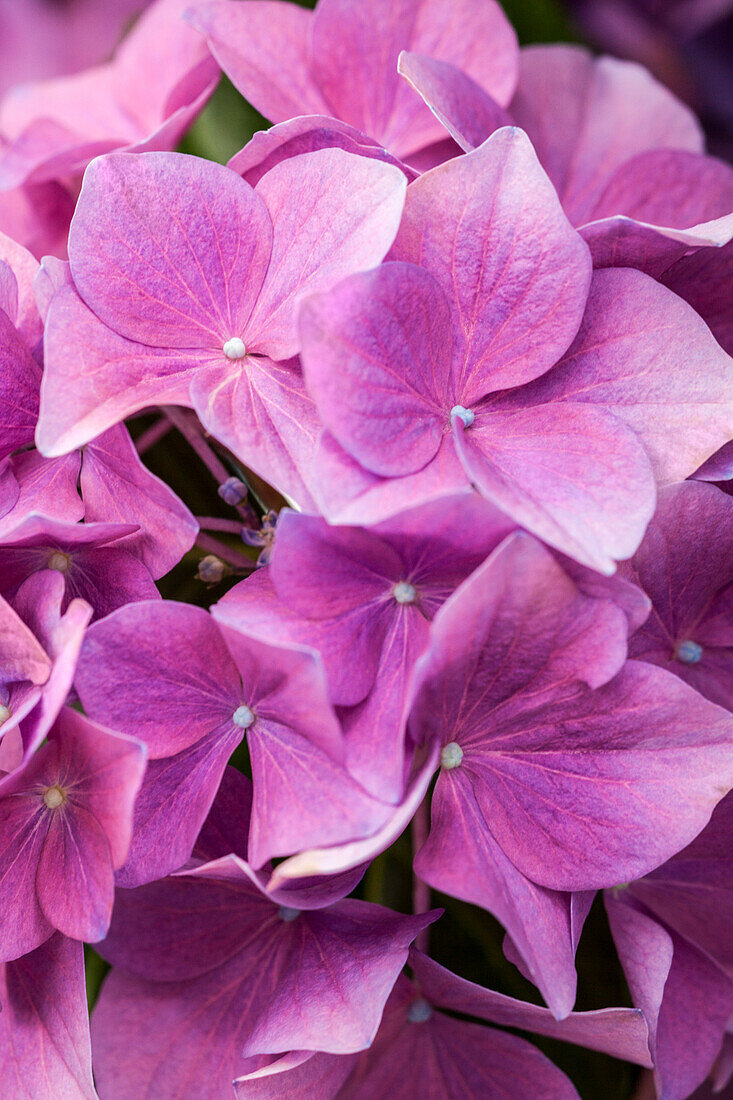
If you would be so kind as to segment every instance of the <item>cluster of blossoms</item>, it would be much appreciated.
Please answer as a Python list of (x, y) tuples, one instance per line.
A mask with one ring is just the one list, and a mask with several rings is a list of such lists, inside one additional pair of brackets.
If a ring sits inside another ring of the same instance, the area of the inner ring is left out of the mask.
[[(733, 168), (707, 154), (692, 112), (641, 67), (564, 45), (521, 49), (495, 0), (319, 0), (314, 13), (284, 0), (154, 0), (108, 62), (9, 89), (0, 102), (0, 973), (0, 1096), (86, 1100), (435, 1098), (573, 1100), (575, 1085), (519, 1030), (587, 1047), (645, 1068), (660, 1100), (727, 1087), (733, 1066), (733, 546)], [(429, 954), (443, 919), (431, 891), (474, 905), (504, 926), (504, 953), (548, 1006), (515, 999), (453, 973)], [(223, 72), (271, 123), (225, 165), (173, 151)], [(575, 1012), (578, 940), (599, 891), (634, 1006)], [(217, 517), (197, 517), (139, 456), (174, 439), (191, 449), (190, 480), (208, 466)], [(362, 880), (409, 828), (412, 914), (365, 900)], [(183, 559), (198, 563), (200, 605), (161, 598), (156, 582)], [(85, 991), (84, 942), (112, 965), (89, 1021)], [(145, 4), (118, 4), (116, 24)]]

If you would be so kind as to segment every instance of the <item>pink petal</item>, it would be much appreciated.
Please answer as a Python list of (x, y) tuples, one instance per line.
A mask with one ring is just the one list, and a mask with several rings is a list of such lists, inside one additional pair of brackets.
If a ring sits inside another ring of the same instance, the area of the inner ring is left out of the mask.
[(87, 169), (69, 238), (69, 257), (73, 279), (84, 302), (120, 336), (156, 347), (220, 349), (229, 338), (242, 336), (265, 275), (272, 245), (271, 223), (262, 200), (235, 173), (210, 161), (169, 153), (151, 153), (143, 155), (119, 154), (98, 159)]
[(566, 350), (580, 325), (589, 286), (591, 262), (587, 248), (569, 223), (526, 135), (514, 128), (503, 128), (490, 137), (480, 148), (423, 174), (409, 189), (402, 224), (390, 257), (422, 264), (437, 279), (454, 309), (455, 384), (459, 402), (467, 407), (489, 392), (522, 384), (546, 372)]
[(22, 339), (29, 349), (33, 348), (42, 335), (42, 329), (34, 295), (34, 283), (39, 267), (38, 262), (28, 250), (9, 236), (0, 233), (0, 259), (9, 265), (16, 278), (18, 297), (16, 315), (9, 317), (15, 324)]
[[(574, 225), (588, 221), (613, 172), (629, 159), (648, 150), (671, 148), (701, 153), (704, 139), (694, 114), (639, 65), (607, 57), (596, 59), (586, 50), (572, 46), (532, 46), (521, 51), (519, 87), (510, 106), (512, 115), (528, 134)], [(562, 130), (559, 134), (556, 119), (563, 119)]]
[(323, 432), (314, 464), (319, 511), (332, 523), (367, 525), (388, 519), (411, 507), (436, 501), (470, 489), (470, 482), (456, 454), (453, 438), (445, 435), (434, 460), (417, 473), (398, 478), (381, 478), (367, 471), (341, 447), (329, 432)]
[(343, 122), (323, 115), (299, 115), (263, 131), (256, 132), (244, 148), (230, 159), (227, 166), (239, 174), (254, 188), (266, 173), (283, 160), (325, 148), (336, 148), (394, 165), (406, 175), (408, 182), (416, 178), (417, 173), (391, 155), (367, 135)]
[(435, 456), (447, 427), (455, 393), (449, 373), (451, 362), (450, 308), (436, 280), (413, 264), (391, 263), (342, 283), (335, 291), (306, 302), (300, 315), (306, 385), (315, 398), (323, 423), (348, 453), (374, 474), (394, 477), (417, 472)]
[(280, 162), (261, 179), (255, 192), (264, 202), (274, 225), (271, 257), (264, 284), (246, 328), (245, 342), (256, 352), (261, 351), (278, 360), (287, 359), (301, 349), (295, 321), (298, 303), (307, 294), (326, 291), (353, 272), (372, 268), (382, 261), (397, 234), (404, 203), (407, 181), (399, 168), (370, 158), (357, 157), (338, 149), (324, 149)]
[(67, 707), (61, 714), (52, 734), (59, 745), (59, 757), (62, 781), (67, 774), (73, 784), (73, 802), (90, 813), (107, 841), (112, 869), (124, 864), (131, 838), (133, 806), (145, 771), (146, 755), (144, 745), (130, 737), (107, 730)]
[(71, 938), (93, 942), (103, 939), (107, 931), (112, 912), (114, 883), (109, 844), (103, 830), (92, 814), (80, 806), (49, 812), (50, 820), (36, 875), (36, 888), (40, 905), (48, 922)]
[(729, 215), (733, 209), (733, 169), (724, 162), (702, 154), (673, 149), (659, 149), (642, 153), (621, 164), (609, 181), (593, 212), (593, 221), (619, 214), (679, 230), (687, 229)]
[[(682, 481), (733, 434), (733, 364), (692, 309), (647, 276), (631, 270), (595, 271), (584, 321), (574, 343), (556, 368), (507, 403), (511, 406), (550, 401), (576, 404), (585, 401), (605, 409), (627, 423), (641, 439), (652, 461), (657, 478), (663, 482)], [(678, 348), (685, 347), (685, 370), (679, 370)]]
[[(0, 792), (0, 903), (5, 918), (2, 923), (0, 937), (0, 959), (15, 959), (27, 954), (48, 939), (54, 930), (45, 916), (37, 899), (35, 880), (36, 868), (42, 852), (46, 833), (46, 823), (42, 813), (43, 803), (40, 798), (25, 791), (8, 789), (7, 781)], [(18, 787), (17, 772), (13, 777), (13, 785)]]
[(41, 453), (50, 457), (68, 452), (87, 443), (132, 413), (154, 404), (190, 404), (188, 389), (196, 370), (211, 360), (213, 354), (194, 350), (184, 352), (150, 347), (124, 339), (102, 324), (71, 287), (63, 287), (55, 297), (49, 309), (45, 338), (45, 367), (42, 384), (41, 407), (36, 433), (36, 442)]
[(203, 425), (242, 461), (303, 509), (314, 509), (311, 487), (313, 481), (311, 468), (320, 426), (313, 401), (306, 390), (297, 360), (279, 364), (265, 356), (251, 356), (222, 368), (215, 360), (195, 372), (190, 389), (191, 397)]
[(460, 69), (444, 61), (404, 51), (399, 56), (398, 71), (416, 91), (457, 144), (466, 152), (478, 148), (495, 130), (512, 123), (509, 115), (476, 83)]
[[(312, 71), (334, 114), (374, 137), (403, 157), (443, 137), (442, 128), (415, 94), (400, 81), (396, 66), (399, 53), (405, 49), (449, 62), (464, 70), (502, 104), (507, 104), (516, 83), (517, 52), (515, 35), (497, 3), (474, 4), (469, 0), (402, 0), (398, 3), (374, 0), (356, 6), (345, 0), (327, 0), (319, 5), (314, 18), (312, 34)], [(343, 56), (354, 57), (348, 82), (343, 79)]]
[(636, 435), (615, 416), (604, 410), (577, 404), (544, 404), (525, 409), (519, 395), (504, 402), (518, 409), (502, 415), (503, 402), (488, 405), (468, 430), (454, 417), (454, 441), (465, 472), (484, 496), (525, 528), (580, 563), (608, 574), (614, 570), (614, 559), (630, 557), (640, 542), (655, 505), (655, 487), (650, 463)]
[(4, 514), (0, 523), (0, 538), (14, 529), (33, 512), (58, 521), (76, 522), (84, 517), (84, 508), (77, 489), (80, 465), (80, 454), (73, 453), (53, 459), (46, 459), (34, 450), (17, 453), (12, 460), (12, 469), (16, 476), (20, 491), (13, 508)]
[(308, 54), (308, 38), (313, 15), (298, 5), (281, 0), (248, 0), (246, 7), (224, 0), (194, 6), (187, 14), (188, 21), (205, 35), (214, 56), (240, 92), (267, 118), (274, 122), (280, 122), (305, 114), (331, 114), (310, 73)]

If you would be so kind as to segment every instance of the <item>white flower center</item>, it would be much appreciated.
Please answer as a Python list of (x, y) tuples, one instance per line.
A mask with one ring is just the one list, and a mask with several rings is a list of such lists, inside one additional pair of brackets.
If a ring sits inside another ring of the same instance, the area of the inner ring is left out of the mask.
[(232, 337), (225, 342), (223, 346), (224, 355), (231, 360), (242, 360), (247, 354), (246, 346), (240, 337)]
[(442, 768), (446, 770), (451, 770), (457, 767), (461, 764), (464, 754), (460, 745), (455, 742), (450, 742), (443, 747), (440, 756), (440, 763)]
[(299, 916), (301, 911), (298, 909), (285, 906), (280, 906), (278, 910), (278, 914), (281, 920), (287, 923), (293, 922)]
[(59, 785), (53, 785), (45, 790), (43, 794), (43, 800), (47, 808), (52, 810), (59, 808), (62, 804), (66, 802), (66, 793)]
[(395, 600), (399, 604), (411, 604), (415, 602), (417, 598), (417, 589), (411, 584), (404, 581), (400, 581), (392, 588), (392, 594)]
[(65, 573), (69, 568), (71, 561), (70, 556), (57, 550), (56, 552), (52, 553), (48, 560), (47, 567), (50, 569)]
[(461, 419), (466, 427), (470, 427), (473, 423), (475, 418), (473, 411), (460, 405), (455, 405), (450, 412), (451, 423), (454, 417)]
[(680, 642), (677, 648), (676, 655), (677, 659), (683, 663), (688, 664), (695, 664), (699, 662), (703, 655), (703, 648), (693, 640), (687, 639)]
[(232, 716), (232, 720), (234, 724), (243, 729), (247, 729), (255, 722), (255, 715), (251, 709), (245, 705), (240, 705), (235, 711)]
[(422, 1023), (427, 1021), (432, 1015), (432, 1007), (424, 998), (419, 998), (410, 1004), (407, 1011), (407, 1017), (410, 1022), (415, 1023)]

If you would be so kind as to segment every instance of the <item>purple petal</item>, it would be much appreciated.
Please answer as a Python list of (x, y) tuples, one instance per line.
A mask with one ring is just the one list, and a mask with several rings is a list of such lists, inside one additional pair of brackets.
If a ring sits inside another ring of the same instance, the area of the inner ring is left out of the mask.
[[(149, 981), (117, 970), (105, 985), (94, 1018), (96, 1069), (101, 1089), (118, 1074), (120, 1059), (133, 1041), (137, 1055), (126, 1076), (120, 1097), (143, 1095), (146, 1089), (190, 1089), (194, 1095), (216, 1086), (228, 1089), (242, 1057), (257, 1051), (272, 1053), (295, 1049), (326, 1049), (348, 1054), (369, 1044), (377, 1029), (382, 1008), (404, 962), (411, 939), (436, 916), (401, 917), (379, 907), (352, 900), (285, 920), (252, 883), (246, 866), (230, 859), (131, 893), (116, 910), (112, 930), (103, 950), (118, 962), (133, 963), (145, 973), (180, 975), (188, 981)], [(153, 1039), (149, 1024), (151, 1011), (162, 1026)], [(174, 951), (157, 949), (160, 942), (177, 944)], [(263, 950), (274, 965), (262, 967)], [(146, 960), (153, 951), (153, 971)]]
[(648, 1044), (648, 1030), (642, 1014), (638, 1010), (614, 1008), (572, 1014), (563, 1021), (556, 1021), (547, 1009), (513, 999), (465, 980), (453, 974), (413, 947), (410, 954), (410, 965), (424, 995), (434, 1006), (469, 1015), (506, 1027), (519, 1028), (570, 1042), (645, 1066), (651, 1065)]
[(720, 1049), (733, 1004), (733, 982), (707, 958), (684, 940), (667, 932), (637, 907), (612, 895), (605, 899), (611, 927), (634, 1001), (643, 1011), (650, 1025), (652, 1051), (664, 1094), (672, 1100), (684, 1100), (709, 1074)]
[(537, 985), (555, 1017), (562, 1019), (571, 1011), (576, 997), (575, 948), (572, 935), (569, 895), (537, 885), (515, 868), (491, 834), (471, 787), (471, 779), (457, 768), (449, 783), (440, 775), (432, 800), (430, 837), (415, 859), (415, 873), (434, 888), (489, 910), (506, 928), (525, 965), (528, 978)]
[(290, 855), (303, 849), (351, 842), (373, 835), (393, 813), (394, 807), (375, 797), (357, 783), (346, 769), (316, 746), (310, 744), (295, 730), (282, 723), (264, 722), (258, 736), (255, 728), (249, 738), (254, 794), (248, 855), (253, 866), (258, 869), (271, 858)]
[(733, 237), (733, 215), (684, 230), (676, 230), (621, 216), (615, 216), (588, 223), (579, 230), (590, 249), (595, 268), (612, 267), (634, 267), (658, 279), (679, 259), (700, 249), (720, 249)]
[(141, 461), (125, 427), (121, 424), (89, 443), (85, 449), (81, 475), (81, 490), (86, 508), (85, 517), (87, 521), (142, 522), (140, 531), (126, 540), (123, 545), (141, 558), (155, 579), (169, 571), (192, 546), (198, 531), (198, 525), (189, 511), (167, 485), (148, 471)]
[(5, 783), (0, 799), (0, 904), (5, 917), (0, 934), (0, 958), (5, 960), (18, 958), (33, 950), (47, 939), (55, 931), (44, 915), (36, 896), (35, 871), (42, 852), (46, 832), (40, 809), (43, 804), (38, 795), (7, 793)]
[[(302, 647), (269, 644), (262, 639), (232, 627), (225, 621), (219, 621), (219, 627), (240, 677), (244, 701), (252, 713), (253, 719), (240, 728), (250, 729), (256, 737), (259, 719), (266, 729), (269, 722), (284, 724), (337, 760), (343, 758), (342, 734), (329, 702), (323, 665), (316, 651)], [(214, 620), (219, 620), (218, 610), (213, 608)]]
[[(726, 712), (713, 706), (669, 674), (639, 662), (628, 662), (621, 674), (596, 692), (579, 692), (576, 698), (556, 705), (529, 730), (527, 713), (506, 737), (497, 731), (477, 772), (487, 786), (481, 798), (483, 813), (491, 812), (492, 832), (519, 868), (537, 882), (558, 890), (592, 889), (635, 878), (661, 863), (699, 831), (731, 781), (726, 771), (733, 726)], [(558, 741), (569, 729), (582, 730), (570, 750), (561, 748)], [(683, 780), (690, 799), (681, 804), (677, 793)], [(645, 715), (642, 731), (635, 714), (643, 706)], [(517, 725), (521, 731), (522, 748), (517, 741)], [(513, 745), (507, 757), (498, 755)]]
[[(441, 773), (441, 783), (460, 783), (467, 767), (472, 795), (495, 839), (519, 870), (537, 883), (556, 890), (588, 890), (637, 877), (663, 861), (703, 827), (727, 786), (728, 744), (733, 733), (731, 718), (670, 675), (640, 662), (630, 662), (614, 677), (624, 660), (626, 620), (619, 607), (581, 597), (545, 551), (522, 536), (511, 536), (442, 607), (433, 623), (431, 646), (416, 670), (410, 729), (416, 742), (431, 739), (460, 746), (461, 757)], [(681, 805), (675, 792), (683, 776), (689, 796)], [(644, 724), (639, 728), (637, 711), (644, 707)], [(519, 570), (527, 579), (517, 585)]]
[(280, 863), (275, 869), (268, 885), (268, 890), (279, 889), (294, 879), (323, 875), (334, 875), (358, 867), (373, 859), (388, 848), (402, 833), (409, 823), (423, 799), (435, 769), (438, 758), (438, 746), (432, 746), (416, 770), (402, 802), (394, 808), (394, 813), (384, 826), (371, 837), (326, 848), (307, 850)]
[(234, 1082), (236, 1096), (242, 1100), (298, 1100), (308, 1096), (317, 1097), (321, 1100), (335, 1100), (341, 1087), (351, 1071), (355, 1060), (355, 1056), (337, 1056), (307, 1052), (290, 1052), (262, 1067), (237, 1078)]
[[(624, 575), (641, 586), (651, 599), (654, 611), (630, 640), (630, 652), (635, 658), (653, 663), (675, 674), (717, 704), (733, 709), (731, 649), (733, 645), (733, 628), (731, 624), (730, 583), (733, 579), (733, 556), (731, 552), (731, 531), (733, 527), (733, 500), (712, 485), (691, 481), (665, 488), (660, 494), (659, 508), (635, 557), (623, 566)], [(692, 644), (692, 661), (686, 659), (681, 647)]]
[(428, 640), (428, 623), (416, 609), (402, 608), (394, 619), (383, 641), (374, 685), (366, 699), (354, 709), (342, 715), (346, 745), (346, 762), (351, 774), (376, 797), (396, 803), (403, 797), (405, 782), (406, 750), (403, 719), (410, 673), (417, 659), (426, 647)]
[(733, 799), (729, 794), (718, 804), (706, 828), (684, 849), (664, 864), (630, 885), (631, 895), (642, 902), (647, 911), (704, 952), (729, 973), (733, 967), (733, 946), (727, 914), (730, 910), (733, 877), (730, 872), (731, 857), (729, 841), (731, 817), (733, 813)]
[[(308, 619), (294, 613), (290, 607), (277, 596), (269, 571), (260, 570), (236, 585), (216, 606), (216, 618), (248, 634), (273, 643), (294, 646), (305, 646), (319, 651), (327, 672), (329, 696), (334, 705), (353, 706), (365, 698), (374, 682), (379, 656), (379, 647), (374, 642), (379, 633), (370, 628), (371, 613), (369, 608), (358, 608), (353, 615), (343, 615), (335, 621)], [(348, 667), (344, 667), (343, 654), (347, 650), (352, 657)]]
[(0, 598), (0, 665), (3, 683), (22, 680), (28, 680), (37, 685), (42, 685), (47, 681), (51, 671), (51, 663), (41, 644), (20, 616), (4, 599)]
[(211, 733), (176, 755), (149, 761), (134, 807), (132, 838), (125, 863), (114, 877), (118, 887), (130, 888), (159, 879), (182, 866), (191, 856), (199, 832), (215, 799), (227, 762), (244, 735), (240, 729), (231, 725), (228, 731)]
[(733, 354), (733, 312), (731, 308), (729, 289), (733, 264), (733, 242), (714, 250), (704, 249), (683, 258), (669, 268), (662, 278), (662, 282), (691, 305), (706, 322), (720, 344), (729, 354)]
[(95, 1100), (97, 1095), (93, 1086), (82, 946), (56, 933), (33, 952), (14, 962), (5, 964), (0, 984), (0, 1043), (5, 1053), (0, 1068), (0, 1092), (7, 1096), (44, 1096), (67, 1097), (74, 1100)]
[(542, 1100), (577, 1100), (577, 1093), (568, 1079), (543, 1055), (523, 1039), (472, 1023), (451, 1018), (438, 1011), (407, 982), (403, 981), (396, 988), (385, 1010), (382, 1025), (372, 1048), (361, 1055), (342, 1093), (352, 1100), (368, 1100), (376, 1096), (389, 1096), (399, 1100), (409, 1100), (416, 1095), (429, 1097), (445, 1095), (446, 1082), (458, 1082), (466, 1097), (492, 1097), (526, 1095)]
[(0, 462), (18, 448), (33, 442), (34, 425), (38, 415), (38, 391), (41, 375), (40, 368), (23, 343), (7, 314), (0, 310), (0, 410), (0, 429), (2, 441), (0, 445)]
[(234, 854), (246, 859), (248, 837), (252, 800), (252, 785), (250, 780), (232, 766), (226, 766), (216, 796), (196, 841), (195, 856), (208, 861), (216, 860), (229, 854)]
[(145, 742), (153, 759), (174, 755), (215, 729), (225, 734), (231, 726), (233, 713), (242, 701), (240, 677), (215, 623), (206, 612), (193, 606), (167, 601), (159, 603), (142, 602), (130, 605), (94, 625), (87, 632), (77, 671), (76, 686), (87, 714), (111, 728), (121, 730)]
[(279, 598), (290, 608), (309, 619), (331, 619), (354, 610), (370, 602), (384, 602), (394, 584), (401, 578), (402, 567), (398, 555), (389, 544), (365, 530), (350, 528), (332, 528), (318, 517), (299, 514), (287, 510), (280, 516), (270, 568), (270, 575)]
[(712, 964), (706, 956), (674, 936), (674, 956), (665, 987), (657, 1025), (655, 1063), (664, 1092), (672, 1100), (684, 1100), (712, 1071), (721, 1048), (733, 1008), (733, 980)]
[(92, 607), (81, 599), (72, 599), (62, 615), (61, 610), (64, 600), (64, 582), (60, 575), (50, 570), (44, 570), (26, 579), (15, 597), (15, 606), (20, 610), (26, 602), (33, 607), (34, 617), (26, 616), (43, 641), (53, 662), (49, 677), (43, 686), (40, 701), (22, 725), (24, 759), (28, 759), (46, 736), (57, 717), (71, 690), (77, 662), (85, 631), (92, 616)]

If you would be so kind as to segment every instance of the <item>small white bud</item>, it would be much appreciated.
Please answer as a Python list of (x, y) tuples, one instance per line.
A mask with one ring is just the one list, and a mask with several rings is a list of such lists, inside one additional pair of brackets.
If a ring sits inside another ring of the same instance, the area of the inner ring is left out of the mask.
[(450, 412), (451, 423), (454, 417), (461, 419), (467, 428), (473, 424), (475, 417), (473, 411), (460, 405), (455, 405)]
[(70, 556), (60, 551), (56, 551), (49, 557), (47, 565), (48, 568), (63, 573), (67, 572), (71, 562)]
[(45, 790), (43, 796), (43, 800), (47, 808), (52, 810), (59, 808), (62, 804), (66, 802), (66, 793), (58, 785), (54, 785)]
[(392, 592), (393, 597), (398, 604), (411, 604), (415, 602), (417, 598), (417, 590), (413, 585), (405, 581), (401, 581), (394, 585)]
[(432, 1007), (424, 998), (418, 998), (409, 1005), (407, 1012), (407, 1018), (412, 1023), (423, 1023), (430, 1019), (432, 1015)]
[(676, 655), (677, 659), (683, 663), (688, 664), (695, 664), (699, 662), (703, 655), (703, 647), (691, 639), (687, 639), (680, 642), (677, 648)]
[(247, 354), (246, 346), (240, 337), (232, 337), (225, 342), (223, 346), (224, 355), (231, 360), (242, 360)]
[(235, 711), (232, 716), (233, 723), (239, 727), (246, 730), (255, 722), (255, 715), (251, 709), (245, 705), (240, 705)]
[(440, 756), (440, 764), (443, 769), (447, 770), (451, 770), (457, 767), (461, 764), (464, 754), (460, 745), (455, 742), (450, 742), (443, 747)]

